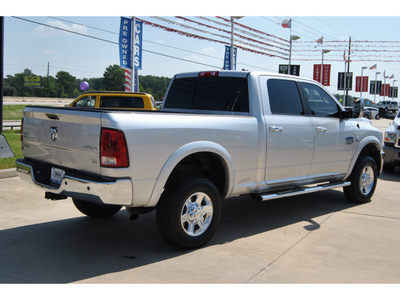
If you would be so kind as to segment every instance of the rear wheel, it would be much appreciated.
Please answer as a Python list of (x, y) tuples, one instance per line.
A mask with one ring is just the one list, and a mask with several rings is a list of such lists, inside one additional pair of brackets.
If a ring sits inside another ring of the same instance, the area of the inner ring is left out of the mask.
[(121, 208), (122, 207), (118, 205), (100, 204), (73, 198), (73, 202), (77, 209), (82, 213), (90, 217), (97, 218), (105, 218), (110, 217), (117, 213)]
[(164, 239), (171, 244), (179, 248), (186, 249), (191, 249), (199, 247), (208, 242), (214, 234), (217, 228), (220, 219), (221, 211), (220, 197), (217, 189), (213, 183), (207, 179), (203, 178), (191, 178), (169, 185), (163, 194), (157, 207), (157, 222), (159, 230)]
[(344, 188), (344, 192), (345, 196), (349, 201), (357, 203), (364, 203), (369, 202), (375, 190), (377, 183), (377, 179), (378, 175), (376, 162), (371, 156), (365, 156), (359, 159), (350, 177), (351, 185)]

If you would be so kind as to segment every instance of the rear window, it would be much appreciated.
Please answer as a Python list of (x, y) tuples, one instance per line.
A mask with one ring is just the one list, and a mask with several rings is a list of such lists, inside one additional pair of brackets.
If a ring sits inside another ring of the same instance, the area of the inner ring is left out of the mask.
[(223, 111), (249, 112), (248, 87), (246, 78), (208, 76), (203, 77), (177, 78), (173, 82), (170, 88), (164, 108), (166, 108), (200, 110)]
[(142, 98), (140, 97), (129, 97), (109, 96), (102, 96), (101, 99), (100, 103), (100, 107), (115, 108), (144, 108), (144, 102)]

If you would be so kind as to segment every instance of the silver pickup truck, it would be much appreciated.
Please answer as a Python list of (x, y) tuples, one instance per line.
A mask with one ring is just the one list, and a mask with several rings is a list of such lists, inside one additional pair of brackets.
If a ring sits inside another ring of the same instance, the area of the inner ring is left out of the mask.
[(242, 195), (252, 195), (261, 201), (343, 187), (347, 200), (361, 203), (371, 201), (382, 166), (382, 133), (372, 126), (368, 120), (361, 118), (356, 110), (349, 112), (322, 86), (312, 80), (284, 75), (245, 71), (213, 71), (177, 74), (171, 82), (161, 111), (122, 111), (95, 109), (28, 107), (24, 109), (22, 140), (24, 158), (17, 161), (17, 171), (21, 178), (43, 189), (46, 198), (54, 200), (71, 197), (78, 210), (91, 217), (110, 217), (124, 207), (132, 219), (136, 219), (138, 215), (156, 209), (156, 218), (160, 234), (174, 246), (187, 249), (199, 247), (208, 242), (216, 231), (221, 215), (221, 199)]

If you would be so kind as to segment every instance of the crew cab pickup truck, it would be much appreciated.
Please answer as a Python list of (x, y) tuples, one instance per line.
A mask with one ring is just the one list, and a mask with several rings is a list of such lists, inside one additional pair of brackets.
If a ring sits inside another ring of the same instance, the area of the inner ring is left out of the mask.
[(125, 92), (121, 91), (111, 92), (88, 92), (81, 95), (74, 100), (68, 107), (89, 108), (96, 108), (119, 109), (125, 109), (148, 110), (157, 110), (156, 105), (154, 99), (151, 95), (147, 93), (131, 92)]
[(156, 209), (156, 219), (160, 233), (168, 242), (179, 248), (190, 249), (202, 246), (209, 241), (216, 231), (221, 215), (221, 200), (241, 195), (253, 195), (245, 199), (268, 200), (343, 187), (345, 197), (350, 201), (361, 203), (368, 202), (373, 195), (382, 166), (382, 133), (371, 125), (370, 121), (360, 117), (360, 109), (356, 108), (349, 112), (321, 85), (312, 80), (286, 75), (247, 71), (211, 71), (176, 74), (168, 87), (162, 110), (156, 112), (40, 107), (26, 107), (23, 114), (22, 142), (24, 158), (17, 161), (17, 171), (21, 178), (43, 189), (46, 198), (54, 200), (70, 197), (78, 210), (91, 217), (110, 217), (124, 207), (132, 219), (143, 213)]

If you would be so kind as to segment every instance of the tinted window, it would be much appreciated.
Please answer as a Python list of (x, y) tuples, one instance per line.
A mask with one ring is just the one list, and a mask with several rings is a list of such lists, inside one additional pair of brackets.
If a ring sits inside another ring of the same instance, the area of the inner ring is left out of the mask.
[(267, 82), (271, 113), (274, 114), (304, 115), (304, 112), (296, 82), (288, 80), (271, 79), (267, 81)]
[(228, 77), (193, 77), (191, 78), (179, 78), (174, 80), (167, 96), (167, 100), (164, 108), (176, 108), (201, 110), (228, 111), (249, 112), (248, 91), (246, 78)]
[(100, 103), (100, 107), (115, 108), (144, 108), (144, 102), (142, 98), (140, 97), (129, 97), (109, 96), (102, 96), (101, 99)]
[(319, 87), (313, 84), (307, 83), (302, 83), (303, 88), (305, 92), (306, 97), (310, 107), (311, 113), (314, 116), (326, 117), (331, 116), (338, 116), (339, 107), (329, 94)]

